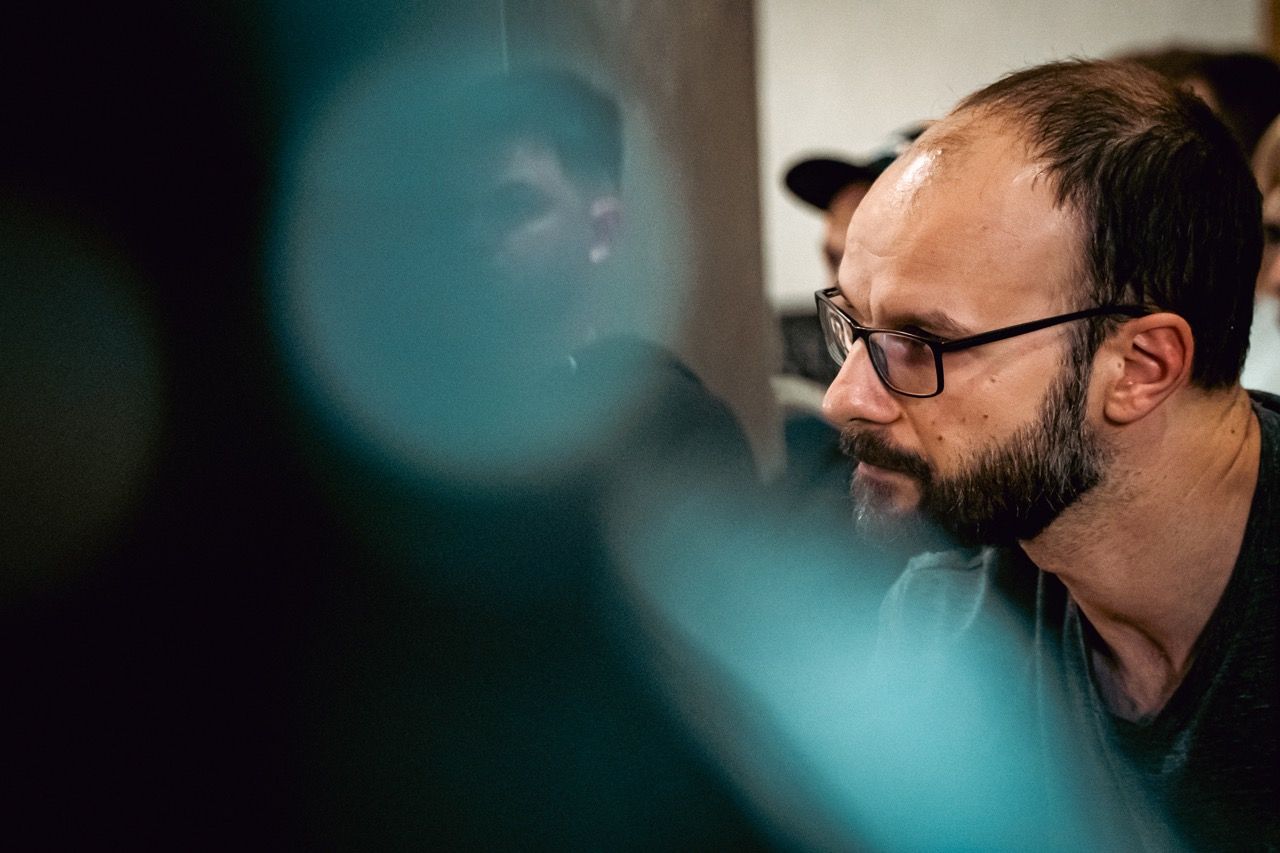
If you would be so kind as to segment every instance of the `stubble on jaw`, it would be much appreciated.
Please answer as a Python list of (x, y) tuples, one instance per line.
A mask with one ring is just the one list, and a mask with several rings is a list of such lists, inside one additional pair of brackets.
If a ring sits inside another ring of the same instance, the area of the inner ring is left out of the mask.
[[(853, 523), (859, 533), (882, 544), (893, 547), (906, 546), (914, 540), (921, 538), (927, 525), (917, 507), (893, 509), (895, 494), (889, 484), (858, 477), (855, 469), (849, 483)], [(920, 456), (893, 446), (876, 433), (845, 430), (840, 435), (841, 450), (857, 464), (861, 462), (908, 476), (916, 483), (918, 496), (923, 496), (932, 477), (932, 472), (926, 461)]]
[(944, 524), (960, 540), (973, 545), (1004, 544), (1035, 538), (1066, 509), (1101, 482), (1110, 458), (1086, 419), (1087, 371), (1083, 376), (1068, 364), (1048, 392), (1035, 421), (1022, 427), (1008, 441), (985, 448), (955, 477), (937, 478), (922, 502), (923, 509)]

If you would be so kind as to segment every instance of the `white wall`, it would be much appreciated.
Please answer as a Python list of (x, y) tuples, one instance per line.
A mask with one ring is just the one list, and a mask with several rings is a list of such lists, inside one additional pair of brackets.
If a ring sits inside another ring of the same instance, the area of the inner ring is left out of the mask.
[(1099, 56), (1138, 46), (1154, 46), (1173, 40), (1220, 45), (1257, 47), (1261, 41), (1262, 17), (1260, 0), (1021, 0), (757, 0), (757, 82), (760, 100), (761, 183), (766, 289), (773, 304), (783, 307), (811, 304), (812, 292), (826, 280), (817, 249), (821, 225), (816, 213), (790, 197), (781, 185), (781, 174), (799, 155), (814, 151), (855, 154), (877, 147), (892, 130), (922, 118), (940, 116), (960, 97), (1014, 68), (1066, 56)]

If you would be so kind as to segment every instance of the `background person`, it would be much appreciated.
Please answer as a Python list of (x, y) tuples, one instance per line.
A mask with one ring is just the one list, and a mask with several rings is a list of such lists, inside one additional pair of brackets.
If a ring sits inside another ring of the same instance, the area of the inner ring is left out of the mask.
[[(822, 213), (824, 230), (820, 249), (830, 274), (830, 281), (834, 282), (843, 253), (845, 237), (851, 217), (871, 185), (887, 167), (923, 130), (924, 125), (915, 125), (900, 131), (888, 146), (863, 158), (849, 160), (832, 157), (808, 157), (793, 164), (784, 175), (784, 184), (794, 197)], [(783, 374), (798, 376), (827, 385), (835, 375), (812, 313), (806, 309), (802, 312), (785, 314), (780, 318), (784, 342)]]
[[(1257, 291), (1259, 295), (1280, 299), (1280, 118), (1274, 121), (1255, 152), (1254, 161), (1254, 170), (1263, 198), (1263, 232), (1264, 238), (1263, 259), (1258, 278)], [(1280, 324), (1280, 308), (1275, 318)]]
[[(1226, 51), (1201, 47), (1176, 45), (1159, 49), (1128, 54), (1120, 57), (1152, 69), (1196, 94), (1224, 121), (1248, 156), (1256, 163), (1267, 155), (1263, 149), (1276, 143), (1262, 144), (1264, 132), (1280, 116), (1280, 65), (1272, 57), (1248, 51)], [(1267, 276), (1270, 240), (1264, 227), (1264, 261), (1259, 275), (1258, 296), (1250, 337), (1250, 350), (1241, 379), (1243, 386), (1273, 392), (1280, 391), (1280, 330), (1268, 316), (1280, 316), (1280, 310), (1269, 296), (1263, 280)], [(1266, 213), (1265, 192), (1269, 184), (1265, 166), (1260, 170), (1255, 164), (1255, 174), (1264, 193), (1264, 217)]]
[(1252, 156), (1263, 133), (1280, 112), (1280, 64), (1270, 56), (1252, 51), (1224, 50), (1188, 45), (1173, 45), (1167, 47), (1124, 54), (1115, 58), (1135, 62), (1159, 73), (1196, 94), (1222, 119), (1248, 158)]
[[(784, 414), (784, 434), (788, 463), (781, 485), (791, 501), (802, 506), (806, 512), (822, 512), (824, 507), (842, 516), (849, 512), (847, 464), (839, 447), (838, 435), (820, 416), (822, 393), (837, 373), (813, 310), (785, 312), (779, 318), (785, 348), (781, 373), (773, 378), (773, 387)], [(784, 175), (784, 185), (798, 200), (822, 212), (824, 230), (820, 248), (833, 283), (839, 268), (850, 218), (874, 181), (925, 128), (922, 123), (899, 131), (890, 145), (863, 158), (851, 160), (828, 157), (808, 157), (793, 164)]]

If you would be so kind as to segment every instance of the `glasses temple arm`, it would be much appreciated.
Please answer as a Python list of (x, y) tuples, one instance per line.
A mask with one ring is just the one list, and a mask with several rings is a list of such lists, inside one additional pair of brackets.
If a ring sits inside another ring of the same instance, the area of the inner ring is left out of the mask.
[(1119, 314), (1131, 317), (1137, 317), (1148, 313), (1145, 309), (1135, 306), (1101, 306), (1042, 319), (950, 341), (943, 341), (936, 344), (939, 353), (965, 349), (1017, 336), (1064, 323), (1092, 317)]

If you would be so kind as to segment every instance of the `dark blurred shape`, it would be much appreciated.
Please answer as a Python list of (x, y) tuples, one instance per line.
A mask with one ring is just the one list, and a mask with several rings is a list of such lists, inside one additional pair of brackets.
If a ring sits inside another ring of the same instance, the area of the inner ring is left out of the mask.
[(1172, 45), (1167, 47), (1124, 54), (1118, 57), (1147, 67), (1190, 89), (1205, 100), (1229, 128), (1247, 156), (1251, 156), (1264, 132), (1280, 112), (1280, 63), (1265, 54), (1248, 51), (1224, 51), (1184, 45)]
[[(290, 169), (312, 138), (301, 126), (400, 19), (399, 3), (186, 7), (144, 1), (103, 10), (83, 4), (32, 7), (2, 35), (8, 132), (3, 139), (1, 251), (17, 263), (7, 271), (4, 386), (18, 391), (3, 419), (5, 486), (15, 485), (2, 544), (22, 551), (6, 569), (0, 637), (9, 650), (3, 680), (14, 696), (4, 730), (5, 775), (18, 783), (5, 836), (11, 846), (229, 849), (245, 844), (366, 848), (442, 846), (752, 847), (760, 843), (748, 815), (648, 682), (625, 609), (616, 605), (593, 519), (613, 466), (644, 471), (657, 455), (749, 488), (752, 466), (735, 421), (684, 366), (643, 342), (566, 342), (583, 324), (547, 324), (583, 283), (555, 274), (591, 266), (616, 217), (603, 205), (598, 234), (581, 223), (556, 232), (587, 252), (567, 266), (558, 252), (533, 276), (540, 247), (540, 227), (583, 202), (562, 161), (536, 145), (482, 169), (484, 98), (451, 114), (448, 127), (396, 100), (355, 99), (366, 113), (338, 115), (304, 182)], [(497, 68), (497, 6), (448, 2), (422, 6), (423, 37), (437, 61), (423, 102), (438, 106), (477, 82), (471, 70)], [(263, 249), (301, 264), (302, 294), (263, 288)], [(278, 184), (307, 197), (301, 223), (287, 219), (268, 185), (283, 162)], [(510, 264), (475, 248), (507, 243)]]
[(54, 218), (28, 210), (9, 208), (0, 212), (0, 395), (6, 403), (0, 413), (0, 487), (13, 508), (0, 519), (0, 564), (8, 567), (0, 579), (0, 599), (56, 593), (64, 583), (83, 582), (74, 573), (87, 571), (126, 534), (153, 472), (167, 405), (155, 328), (135, 281), (127, 275), (119, 258)]
[(23, 453), (3, 476), (24, 482), (5, 507), (23, 541), (43, 549), (5, 567), (6, 578), (62, 576), (2, 605), (0, 639), (8, 649), (2, 677), (11, 697), (3, 730), (6, 778), (13, 781), (5, 837), (10, 846), (74, 849), (112, 845), (225, 849), (249, 835), (271, 844), (296, 826), (287, 762), (289, 725), (284, 720), (288, 663), (303, 587), (295, 582), (328, 543), (274, 428), (266, 347), (258, 325), (260, 212), (273, 132), (261, 79), (261, 31), (254, 13), (237, 3), (195, 8), (145, 0), (106, 8), (86, 3), (26, 6), (0, 32), (7, 131), (0, 142), (0, 192), (5, 213), (6, 280), (6, 324), (20, 325), (0, 348), (35, 345), (2, 369), (23, 384), (5, 421), (23, 432), (3, 453)]
[[(638, 478), (655, 502), (669, 500), (664, 478), (693, 476), (728, 494), (754, 488), (753, 464), (740, 429), (729, 411), (670, 352), (633, 336), (599, 337), (593, 319), (611, 306), (593, 290), (618, 238), (619, 115), (610, 97), (561, 71), (518, 72), (502, 77), (458, 75), (417, 54), (384, 55), (341, 85), (301, 139), (299, 160), (285, 163), (276, 254), (277, 335), (296, 389), (296, 421), (319, 482), (352, 535), (352, 556), (323, 579), (313, 645), (304, 667), (301, 759), (312, 782), (303, 790), (313, 837), (352, 847), (596, 847), (630, 849), (759, 845), (756, 828), (646, 674), (640, 636), (616, 587), (600, 514), (615, 489)], [(638, 270), (627, 279), (642, 295), (650, 285)]]
[(578, 376), (585, 394), (596, 383), (614, 384), (619, 364), (635, 380), (637, 356), (644, 356), (650, 375), (636, 419), (614, 435), (604, 456), (568, 477), (473, 491), (449, 479), (415, 477), (397, 464), (374, 466), (333, 444), (326, 458), (327, 481), (362, 544), (350, 569), (334, 575), (323, 588), (326, 603), (307, 668), (301, 719), (311, 828), (319, 837), (353, 847), (519, 848), (533, 841), (559, 848), (653, 849), (760, 846), (755, 830), (716, 769), (686, 732), (642, 664), (648, 653), (632, 622), (631, 608), (614, 590), (611, 557), (601, 541), (600, 512), (617, 482), (637, 478), (657, 490), (651, 500), (668, 500), (663, 484), (673, 469), (715, 485), (728, 469), (747, 470), (733, 421), (691, 375), (657, 351), (637, 353), (610, 348), (583, 354)]

